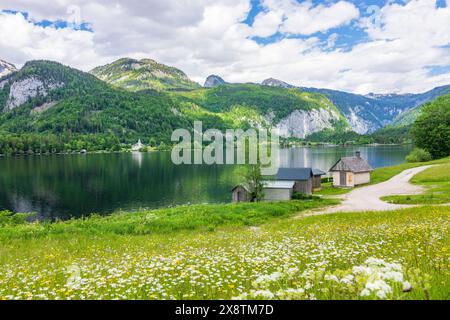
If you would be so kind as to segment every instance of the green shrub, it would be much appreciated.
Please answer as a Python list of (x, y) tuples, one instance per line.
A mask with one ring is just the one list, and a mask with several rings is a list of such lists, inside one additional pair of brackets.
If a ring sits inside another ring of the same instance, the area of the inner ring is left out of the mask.
[(423, 149), (419, 148), (415, 148), (406, 158), (406, 161), (411, 163), (412, 162), (425, 162), (433, 160), (431, 154), (427, 151)]
[(9, 226), (14, 226), (26, 223), (34, 214), (26, 213), (14, 213), (10, 211), (0, 211), (0, 227)]
[(298, 192), (294, 192), (292, 198), (294, 200), (312, 200), (319, 199), (319, 197), (311, 195), (307, 195), (303, 193)]

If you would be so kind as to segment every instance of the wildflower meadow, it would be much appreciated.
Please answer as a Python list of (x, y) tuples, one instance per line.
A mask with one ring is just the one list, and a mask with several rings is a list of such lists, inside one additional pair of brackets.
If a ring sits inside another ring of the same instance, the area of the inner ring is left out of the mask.
[(346, 213), (315, 215), (302, 214), (273, 218), (264, 223), (254, 226), (243, 225), (225, 226), (212, 230), (183, 230), (175, 232), (154, 232), (142, 235), (131, 228), (116, 233), (113, 229), (95, 233), (82, 228), (74, 229), (70, 223), (60, 223), (58, 232), (44, 233), (45, 224), (34, 224), (22, 237), (0, 230), (0, 299), (448, 299), (450, 292), (449, 245), (449, 225), (450, 207), (428, 206), (388, 212)]

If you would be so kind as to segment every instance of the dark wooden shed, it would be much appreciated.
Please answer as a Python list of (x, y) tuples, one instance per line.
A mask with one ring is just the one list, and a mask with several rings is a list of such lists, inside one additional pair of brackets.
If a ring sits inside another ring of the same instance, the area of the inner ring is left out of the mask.
[(320, 191), (321, 189), (321, 184), (322, 176), (326, 175), (327, 174), (323, 171), (318, 169), (312, 169), (313, 175), (313, 191)]
[(311, 168), (279, 168), (278, 172), (276, 176), (276, 180), (283, 181), (295, 181), (295, 183), (293, 191), (308, 195), (311, 195), (313, 190), (313, 173)]
[(250, 192), (248, 186), (245, 184), (243, 183), (238, 185), (232, 189), (232, 202), (249, 202), (251, 199)]

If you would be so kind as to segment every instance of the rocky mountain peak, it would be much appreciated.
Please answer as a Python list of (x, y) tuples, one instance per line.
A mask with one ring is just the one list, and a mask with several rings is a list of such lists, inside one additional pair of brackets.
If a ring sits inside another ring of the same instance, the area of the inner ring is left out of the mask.
[(101, 80), (119, 87), (132, 91), (138, 91), (151, 89), (159, 91), (170, 90), (190, 90), (199, 88), (200, 85), (189, 79), (187, 75), (179, 69), (159, 63), (152, 59), (143, 59), (139, 60), (130, 58), (122, 58), (109, 64), (95, 68), (89, 72)]
[(13, 72), (15, 72), (19, 70), (12, 64), (0, 59), (0, 78), (1, 78)]
[(209, 88), (215, 87), (226, 83), (222, 78), (216, 75), (211, 75), (209, 76), (208, 76), (204, 84), (204, 87)]
[(277, 79), (271, 78), (267, 78), (269, 79), (264, 80), (261, 84), (265, 86), (279, 87), (286, 88), (294, 88), (294, 86), (287, 83), (283, 81)]

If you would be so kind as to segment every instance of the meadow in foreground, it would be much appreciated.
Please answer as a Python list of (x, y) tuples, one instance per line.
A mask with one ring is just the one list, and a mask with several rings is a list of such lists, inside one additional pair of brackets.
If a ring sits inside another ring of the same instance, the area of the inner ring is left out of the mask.
[[(121, 228), (121, 234), (105, 227), (93, 232), (87, 226), (74, 228), (67, 222), (67, 232), (61, 226), (52, 232), (38, 232), (48, 228), (41, 224), (35, 224), (27, 230), (35, 229), (36, 233), (28, 232), (22, 237), (0, 227), (0, 298), (5, 299), (265, 299), (448, 299), (450, 291), (449, 254), (449, 207), (422, 207), (391, 212), (347, 213), (313, 216), (300, 215), (288, 218), (275, 218), (258, 227), (241, 225), (219, 227), (216, 231), (194, 230), (181, 230), (177, 232), (157, 232), (141, 235), (138, 228)], [(109, 218), (112, 224), (119, 224), (120, 216)]]

